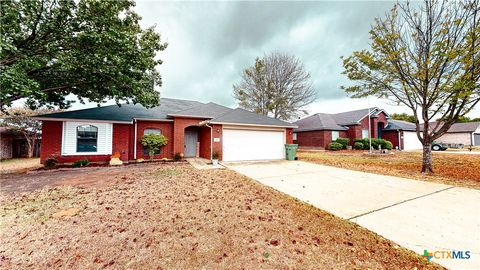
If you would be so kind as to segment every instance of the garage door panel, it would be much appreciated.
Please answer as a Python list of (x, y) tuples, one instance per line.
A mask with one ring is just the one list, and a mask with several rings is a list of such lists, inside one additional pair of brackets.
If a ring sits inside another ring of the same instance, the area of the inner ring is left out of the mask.
[(283, 130), (279, 131), (249, 130), (233, 129), (223, 129), (223, 161), (230, 161), (255, 160), (261, 160), (284, 159), (285, 152), (284, 148), (285, 138), (285, 134)]
[(415, 150), (422, 149), (422, 145), (417, 136), (416, 132), (408, 132), (404, 131), (403, 135), (404, 145), (404, 150)]

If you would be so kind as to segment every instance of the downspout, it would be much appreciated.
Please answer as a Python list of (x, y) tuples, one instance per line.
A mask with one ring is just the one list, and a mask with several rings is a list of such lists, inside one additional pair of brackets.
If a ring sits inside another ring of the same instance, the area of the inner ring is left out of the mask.
[(212, 158), (213, 154), (213, 130), (212, 126), (211, 126), (206, 122), (205, 121), (205, 126), (209, 127), (210, 129), (210, 136), (211, 134), (210, 143), (210, 160), (214, 159)]
[(134, 153), (133, 157), (134, 155), (134, 160), (136, 160), (137, 154), (137, 121), (138, 120), (134, 119)]
[(397, 129), (398, 144), (399, 150), (403, 150), (402, 147), (401, 135), (400, 130)]

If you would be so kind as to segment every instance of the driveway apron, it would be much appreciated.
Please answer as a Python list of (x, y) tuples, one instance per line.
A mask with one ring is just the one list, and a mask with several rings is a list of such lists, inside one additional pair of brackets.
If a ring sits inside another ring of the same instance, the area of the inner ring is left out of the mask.
[(402, 178), (348, 170), (298, 161), (276, 161), (274, 162), (226, 163), (227, 167), (273, 188), (333, 214), (356, 223), (391, 240), (404, 247), (423, 255), (424, 249), (429, 252), (440, 251), (470, 251), (470, 259), (434, 258), (432, 260), (450, 269), (480, 269), (480, 191), (471, 189)]

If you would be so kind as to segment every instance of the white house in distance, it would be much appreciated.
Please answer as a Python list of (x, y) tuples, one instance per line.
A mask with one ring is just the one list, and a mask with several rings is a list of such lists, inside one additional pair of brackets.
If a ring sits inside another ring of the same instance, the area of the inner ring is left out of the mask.
[(467, 145), (480, 146), (480, 122), (471, 122), (467, 123), (456, 123), (451, 126), (447, 133), (442, 136), (435, 141), (449, 144), (462, 144)]

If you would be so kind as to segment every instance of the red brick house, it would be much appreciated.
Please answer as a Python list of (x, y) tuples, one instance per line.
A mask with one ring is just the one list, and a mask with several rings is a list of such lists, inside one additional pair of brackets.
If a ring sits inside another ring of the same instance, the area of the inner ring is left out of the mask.
[[(330, 143), (340, 137), (349, 138), (352, 146), (355, 138), (368, 138), (370, 134), (372, 138), (382, 138), (383, 132), (388, 123), (389, 116), (384, 110), (377, 108), (371, 108), (334, 114), (318, 113), (299, 120), (293, 124), (299, 126), (294, 131), (294, 143), (298, 144), (302, 147), (314, 147), (325, 148)], [(369, 130), (369, 118), (370, 120), (370, 133)]]
[(127, 162), (143, 158), (148, 158), (148, 153), (139, 142), (144, 134), (153, 133), (162, 134), (168, 138), (168, 144), (157, 151), (155, 155), (156, 159), (165, 158), (172, 159), (175, 153), (179, 153), (187, 157), (202, 157), (211, 160), (212, 153), (216, 152), (225, 161), (283, 159), (285, 155), (284, 145), (292, 142), (294, 124), (244, 110), (239, 108), (233, 109), (213, 103), (203, 103), (195, 101), (162, 98), (159, 106), (148, 109), (138, 104), (124, 104), (120, 106), (114, 105), (95, 108), (42, 115), (35, 118), (43, 121), (42, 136), (41, 163), (53, 156), (61, 163), (69, 163), (82, 159), (87, 159), (92, 162), (105, 162), (110, 160), (113, 153), (120, 153), (122, 161)]

